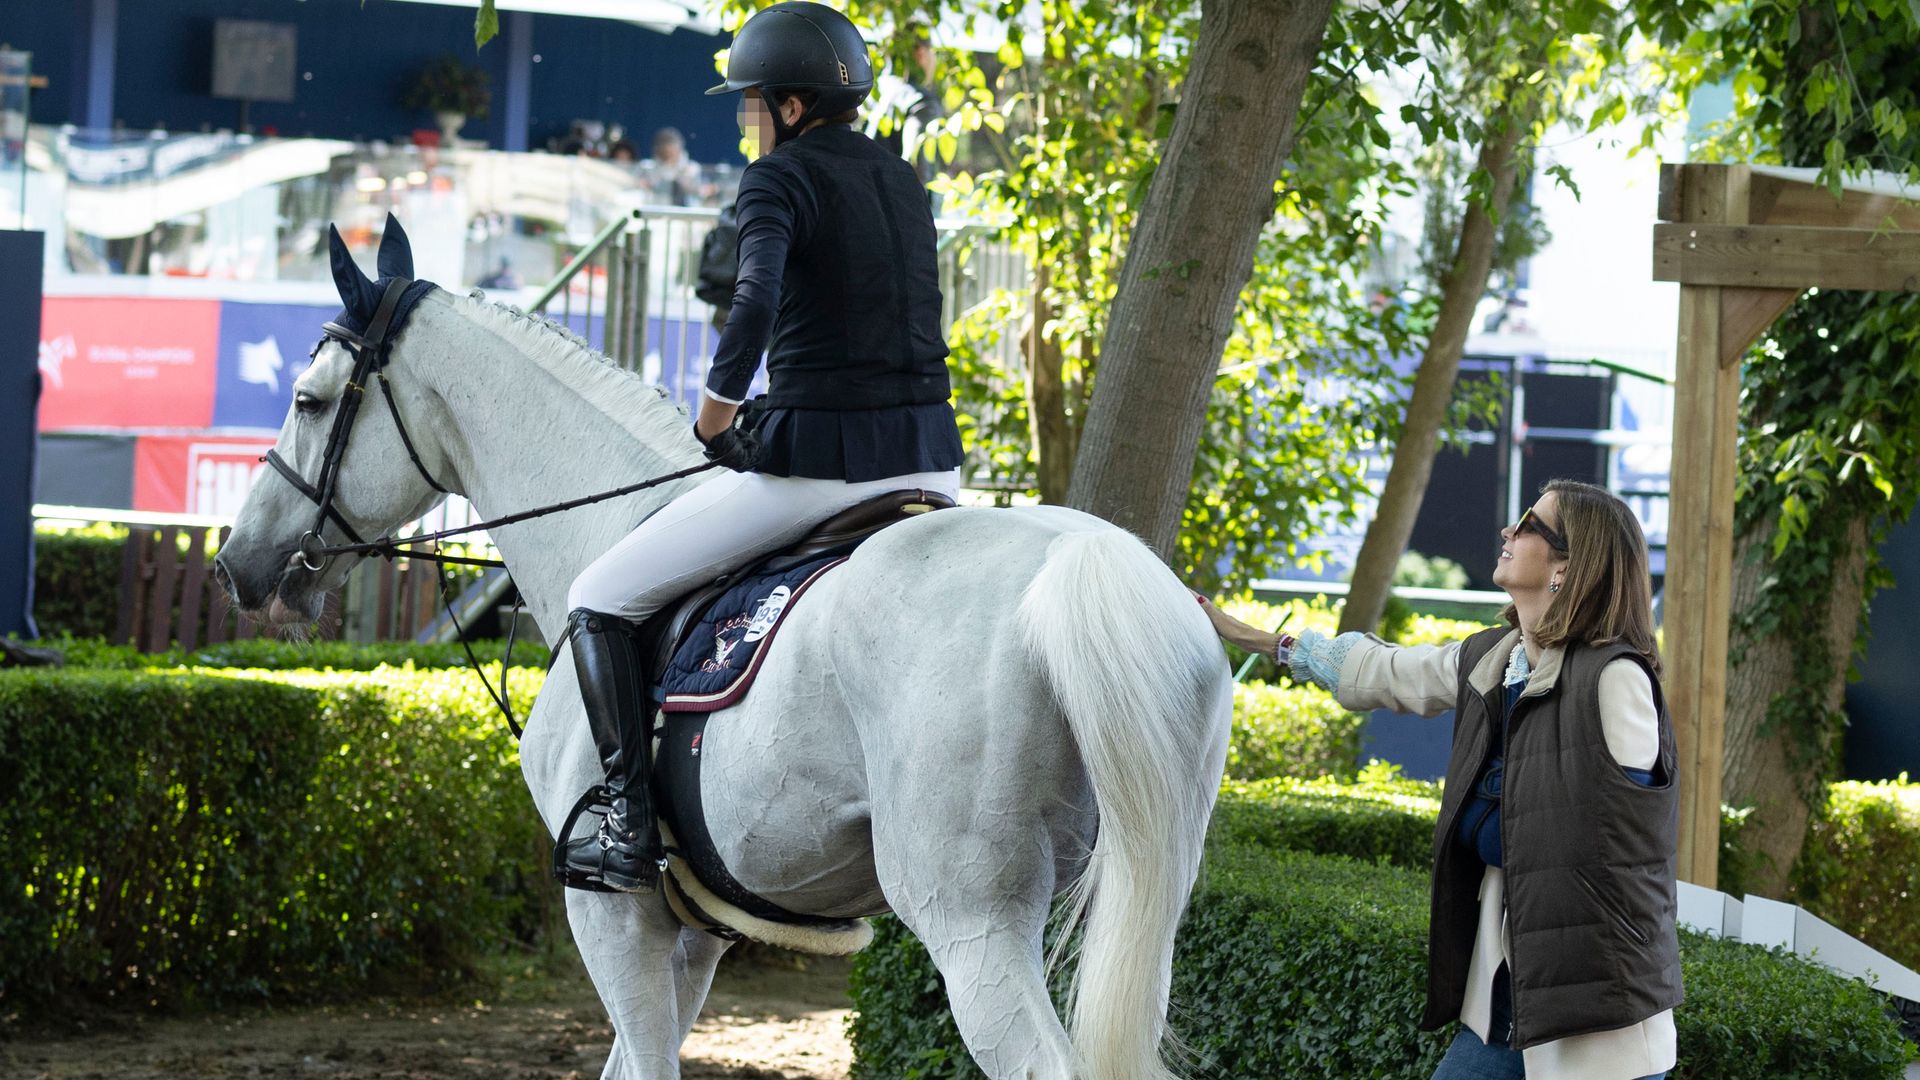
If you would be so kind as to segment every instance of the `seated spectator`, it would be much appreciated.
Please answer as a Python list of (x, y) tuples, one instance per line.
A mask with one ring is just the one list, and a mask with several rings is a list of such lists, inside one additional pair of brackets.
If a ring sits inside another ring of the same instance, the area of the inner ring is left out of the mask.
[(520, 289), (524, 283), (520, 276), (513, 267), (509, 259), (502, 256), (497, 267), (492, 273), (477, 282), (477, 286), (482, 289), (505, 290)]
[(653, 155), (643, 166), (642, 175), (659, 200), (677, 206), (695, 205), (708, 195), (707, 185), (702, 183), (700, 166), (686, 155), (684, 137), (676, 128), (664, 127), (657, 131), (653, 140)]

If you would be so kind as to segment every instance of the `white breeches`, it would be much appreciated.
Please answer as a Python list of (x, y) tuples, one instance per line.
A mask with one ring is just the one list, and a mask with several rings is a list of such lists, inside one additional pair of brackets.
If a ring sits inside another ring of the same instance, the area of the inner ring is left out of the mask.
[(702, 583), (798, 541), (821, 522), (864, 501), (896, 490), (921, 489), (957, 497), (958, 470), (905, 475), (860, 483), (727, 471), (683, 494), (660, 509), (581, 572), (569, 588), (568, 610), (584, 608), (640, 621)]

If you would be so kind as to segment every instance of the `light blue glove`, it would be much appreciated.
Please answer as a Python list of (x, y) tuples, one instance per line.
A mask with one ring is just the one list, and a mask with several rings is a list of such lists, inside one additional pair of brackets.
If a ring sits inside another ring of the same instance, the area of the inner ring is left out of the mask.
[(1350, 648), (1364, 636), (1356, 632), (1343, 633), (1331, 639), (1313, 630), (1304, 630), (1298, 637), (1286, 660), (1295, 681), (1312, 683), (1334, 693), (1338, 691), (1341, 670)]

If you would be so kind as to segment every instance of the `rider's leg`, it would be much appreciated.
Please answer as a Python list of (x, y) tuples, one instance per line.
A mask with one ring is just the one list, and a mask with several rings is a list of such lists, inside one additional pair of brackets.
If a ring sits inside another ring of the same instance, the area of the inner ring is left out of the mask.
[(603, 820), (597, 837), (566, 840), (566, 862), (571, 869), (626, 891), (647, 891), (655, 886), (660, 846), (648, 790), (652, 711), (645, 698), (650, 681), (637, 642), (637, 625), (688, 590), (797, 540), (819, 522), (866, 499), (908, 487), (955, 493), (957, 475), (949, 471), (860, 483), (727, 472), (673, 499), (585, 569), (571, 585), (568, 601), (574, 632), (574, 655), (589, 719), (617, 808)]
[(646, 719), (650, 711), (645, 700), (649, 683), (636, 626), (614, 616), (579, 607), (570, 614), (571, 647), (590, 727), (606, 776), (610, 809), (595, 837), (563, 838), (566, 862), (574, 871), (595, 877), (608, 886), (625, 892), (647, 892), (657, 887), (659, 862), (663, 854), (647, 789), (651, 758), (651, 736)]
[(918, 488), (956, 494), (957, 474), (945, 471), (854, 483), (832, 480), (727, 472), (690, 490), (664, 506), (581, 572), (570, 588), (568, 606), (612, 613), (634, 621), (644, 620), (667, 603), (695, 587), (798, 540), (820, 522), (859, 503), (895, 490)]

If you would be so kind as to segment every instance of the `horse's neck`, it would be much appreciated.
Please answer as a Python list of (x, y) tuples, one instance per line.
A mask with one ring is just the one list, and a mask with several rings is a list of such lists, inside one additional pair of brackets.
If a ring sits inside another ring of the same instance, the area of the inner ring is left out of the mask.
[[(596, 377), (600, 361), (583, 352), (571, 358), (554, 354), (558, 334), (526, 323), (501, 331), (495, 320), (460, 307), (475, 301), (449, 297), (450, 304), (422, 304), (418, 315), (423, 372), (449, 411), (452, 431), (446, 439), (454, 480), (447, 481), (485, 517), (497, 517), (603, 491), (680, 469), (699, 459), (690, 434), (661, 448), (645, 445), (629, 428), (634, 418), (611, 415), (604, 393), (598, 403), (577, 386)], [(547, 641), (554, 641), (564, 625), (566, 595), (573, 578), (645, 516), (696, 481), (681, 482), (494, 530), (491, 535)], [(678, 411), (648, 390), (632, 397), (631, 409)], [(537, 348), (545, 360), (527, 355)]]

